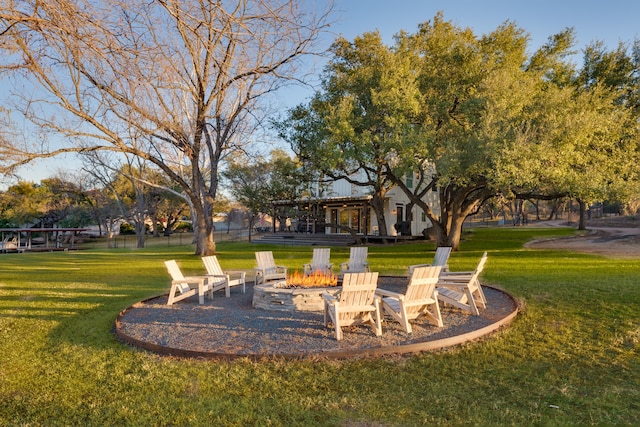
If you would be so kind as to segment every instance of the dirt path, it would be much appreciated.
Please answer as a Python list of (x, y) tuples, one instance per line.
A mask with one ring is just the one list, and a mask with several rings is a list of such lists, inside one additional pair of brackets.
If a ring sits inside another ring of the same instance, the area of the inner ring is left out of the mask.
[[(550, 239), (545, 239), (529, 242), (525, 246), (530, 248), (551, 249), (565, 249), (579, 252), (594, 253), (617, 258), (640, 258), (640, 224), (625, 220), (598, 220), (587, 223), (587, 230), (575, 236)], [(552, 222), (540, 223), (539, 226), (568, 226), (566, 221), (562, 222)]]

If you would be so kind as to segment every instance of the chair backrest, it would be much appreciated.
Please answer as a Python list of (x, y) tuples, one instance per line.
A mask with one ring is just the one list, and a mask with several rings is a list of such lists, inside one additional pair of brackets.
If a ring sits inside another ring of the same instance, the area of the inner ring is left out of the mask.
[(436, 251), (432, 265), (435, 266), (446, 266), (452, 249), (452, 247), (444, 246), (436, 248)]
[[(185, 279), (176, 261), (174, 260), (165, 261), (165, 265), (173, 281), (178, 281)], [(188, 284), (183, 282), (184, 283), (177, 283), (176, 285), (180, 292), (181, 293), (189, 292), (190, 288)]]
[(258, 268), (275, 268), (275, 262), (272, 251), (261, 251), (255, 253), (256, 260)]
[(349, 269), (357, 271), (358, 268), (366, 264), (368, 253), (368, 247), (363, 246), (361, 247), (351, 247), (350, 252)]
[(181, 280), (185, 279), (176, 261), (174, 260), (167, 260), (169, 261), (165, 261), (165, 265), (169, 273), (173, 280)]
[(361, 272), (359, 273), (346, 273), (343, 275), (342, 288), (340, 292), (340, 303), (342, 307), (355, 306), (353, 307), (372, 305), (374, 301), (378, 278), (378, 272)]
[(417, 267), (413, 269), (405, 295), (405, 301), (409, 302), (414, 301), (423, 300), (432, 296), (438, 280), (442, 267), (440, 266), (427, 266), (423, 267)]
[(325, 268), (330, 262), (330, 248), (314, 248), (313, 251), (312, 261), (311, 263), (312, 269)]
[(209, 275), (225, 275), (215, 255), (211, 255), (213, 256), (207, 256), (201, 258)]
[(479, 275), (483, 272), (484, 266), (487, 260), (487, 252), (485, 251), (482, 256), (474, 272), (473, 277), (471, 281), (472, 282), (478, 279)]

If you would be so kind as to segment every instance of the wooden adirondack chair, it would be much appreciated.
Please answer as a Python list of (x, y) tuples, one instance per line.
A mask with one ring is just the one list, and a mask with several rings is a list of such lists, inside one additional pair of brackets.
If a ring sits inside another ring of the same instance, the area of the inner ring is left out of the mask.
[(486, 308), (486, 298), (482, 290), (479, 278), (487, 259), (487, 252), (484, 252), (475, 270), (467, 272), (446, 272), (441, 274), (437, 285), (438, 299), (443, 302), (468, 311), (475, 315), (479, 315), (479, 311), (478, 307)]
[(207, 271), (207, 276), (209, 284), (211, 287), (211, 292), (223, 289), (225, 290), (225, 296), (230, 298), (230, 288), (234, 286), (242, 286), (242, 293), (246, 292), (245, 281), (246, 272), (242, 271), (223, 271), (216, 256), (204, 256), (202, 260)]
[(274, 280), (282, 280), (286, 279), (287, 270), (285, 266), (277, 265), (275, 263), (272, 251), (263, 251), (255, 253), (257, 265), (255, 269), (255, 285), (259, 285), (259, 284)]
[(171, 283), (171, 287), (167, 303), (167, 305), (171, 305), (176, 302), (197, 294), (199, 298), (199, 304), (204, 304), (204, 300), (205, 292), (210, 291), (210, 297), (212, 297), (212, 289), (209, 284), (206, 276), (195, 276), (185, 277), (182, 273), (176, 261), (174, 260), (165, 261), (165, 265), (172, 279)]
[(437, 248), (435, 253), (433, 262), (430, 264), (422, 264), (414, 265), (409, 267), (409, 274), (411, 275), (413, 269), (417, 267), (438, 266), (442, 267), (442, 272), (448, 271), (448, 260), (450, 256), (451, 250), (452, 252), (452, 247), (442, 246)]
[(21, 247), (18, 238), (14, 236), (15, 237), (5, 237), (3, 241), (0, 244), (0, 252), (5, 253), (9, 251), (15, 251), (19, 252), (24, 253), (25, 249), (24, 247)]
[(369, 272), (370, 270), (367, 260), (368, 252), (368, 247), (362, 246), (364, 247), (350, 247), (350, 257), (349, 261), (340, 264), (342, 274), (346, 273)]
[(378, 272), (363, 272), (361, 273), (346, 273), (343, 278), (342, 288), (338, 295), (334, 296), (325, 291), (322, 295), (324, 300), (324, 322), (327, 327), (330, 317), (334, 326), (337, 340), (341, 340), (343, 336), (342, 327), (353, 325), (370, 325), (376, 336), (382, 335), (380, 298), (375, 293), (377, 286)]
[(430, 267), (417, 267), (413, 269), (405, 294), (402, 294), (381, 289), (377, 289), (376, 294), (382, 297), (382, 307), (384, 312), (388, 314), (395, 320), (399, 322), (407, 333), (412, 333), (412, 328), (409, 321), (417, 318), (421, 316), (425, 316), (434, 324), (439, 327), (443, 326), (442, 318), (438, 304), (436, 286), (442, 267), (438, 266), (432, 266)]
[(303, 264), (303, 270), (304, 274), (310, 274), (319, 271), (326, 274), (331, 273), (333, 265), (330, 261), (330, 248), (313, 248), (313, 254), (311, 263)]

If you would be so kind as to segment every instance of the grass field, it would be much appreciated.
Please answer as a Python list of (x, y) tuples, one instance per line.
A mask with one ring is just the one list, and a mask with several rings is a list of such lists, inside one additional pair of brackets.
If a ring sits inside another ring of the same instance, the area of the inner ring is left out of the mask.
[[(524, 425), (640, 425), (640, 260), (616, 260), (571, 252), (522, 249), (523, 243), (535, 237), (574, 233), (570, 229), (483, 228), (466, 235), (460, 251), (450, 256), (451, 270), (472, 269), (485, 249), (490, 257), (481, 281), (504, 288), (520, 300), (524, 311), (508, 329), (481, 341), (439, 352), (400, 357), (338, 361), (283, 361), (279, 360), (219, 362), (165, 358), (124, 346), (113, 335), (113, 324), (118, 312), (139, 300), (168, 292), (168, 276), (161, 261), (176, 258), (186, 273), (201, 273), (201, 263), (186, 240), (183, 245), (150, 244), (144, 250), (127, 247), (61, 252), (0, 255), (0, 426), (124, 425), (141, 426), (304, 426)], [(273, 250), (276, 260), (294, 270), (311, 259), (312, 247), (280, 247), (234, 242), (218, 243), (220, 261), (226, 269), (253, 269), (255, 250)], [(434, 250), (432, 242), (370, 247), (369, 263), (382, 274), (404, 274), (408, 265), (430, 261)], [(348, 247), (331, 249), (334, 266), (348, 259)]]

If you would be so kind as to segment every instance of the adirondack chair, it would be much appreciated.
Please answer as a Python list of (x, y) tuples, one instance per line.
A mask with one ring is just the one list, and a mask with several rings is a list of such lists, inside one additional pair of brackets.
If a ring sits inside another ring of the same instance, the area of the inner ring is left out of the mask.
[(285, 266), (277, 265), (275, 263), (272, 251), (263, 251), (255, 253), (257, 265), (255, 269), (255, 286), (273, 280), (282, 280), (286, 279), (287, 270)]
[(330, 318), (334, 326), (337, 340), (341, 340), (343, 336), (342, 327), (354, 325), (370, 325), (376, 336), (382, 335), (380, 298), (375, 293), (377, 286), (378, 272), (362, 272), (360, 273), (346, 273), (343, 278), (342, 288), (338, 295), (334, 296), (327, 292), (322, 293), (324, 304), (324, 322), (326, 328)]
[(429, 267), (417, 267), (413, 269), (406, 291), (402, 294), (381, 289), (376, 289), (376, 294), (382, 297), (382, 307), (384, 312), (388, 314), (402, 325), (406, 333), (412, 333), (412, 328), (409, 321), (424, 315), (434, 324), (439, 327), (443, 326), (442, 318), (438, 304), (436, 286), (442, 267), (438, 266), (431, 266)]
[(332, 272), (333, 265), (330, 261), (330, 248), (313, 248), (313, 254), (311, 263), (303, 264), (303, 270), (304, 274), (310, 274), (319, 271), (326, 274)]
[(245, 281), (246, 272), (242, 271), (223, 271), (216, 256), (204, 256), (202, 260), (207, 271), (208, 284), (212, 287), (211, 292), (223, 289), (225, 290), (225, 296), (230, 298), (230, 288), (234, 286), (242, 286), (242, 293), (246, 292)]
[(466, 272), (445, 272), (440, 275), (437, 286), (438, 295), (438, 299), (446, 304), (449, 304), (470, 312), (475, 315), (479, 315), (479, 311), (478, 307), (486, 308), (486, 298), (482, 290), (479, 278), (487, 259), (487, 254), (485, 251), (475, 270)]
[(350, 252), (350, 257), (349, 261), (340, 264), (342, 274), (346, 273), (369, 272), (370, 270), (367, 260), (368, 252), (368, 247), (351, 247)]
[(7, 237), (1, 242), (0, 243), (0, 249), (2, 252), (6, 252), (10, 250), (19, 250), (18, 241), (16, 237)]
[(165, 265), (172, 279), (171, 284), (171, 288), (168, 299), (167, 305), (171, 305), (176, 302), (197, 294), (199, 298), (199, 303), (204, 305), (204, 300), (205, 292), (210, 291), (210, 298), (212, 295), (212, 288), (210, 287), (206, 276), (193, 276), (185, 277), (182, 273), (176, 261), (174, 260), (165, 261)]
[(408, 267), (410, 276), (414, 268), (419, 267), (434, 266), (438, 266), (442, 267), (442, 272), (448, 271), (448, 261), (450, 254), (452, 250), (452, 247), (442, 246), (437, 248), (435, 253), (433, 262), (430, 264), (421, 264), (415, 265)]

